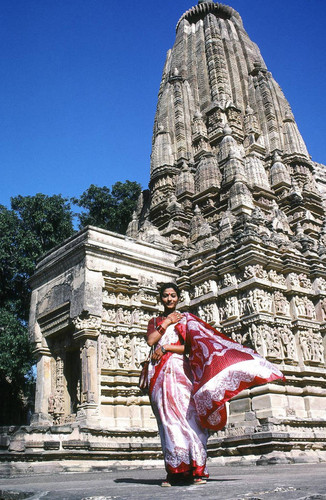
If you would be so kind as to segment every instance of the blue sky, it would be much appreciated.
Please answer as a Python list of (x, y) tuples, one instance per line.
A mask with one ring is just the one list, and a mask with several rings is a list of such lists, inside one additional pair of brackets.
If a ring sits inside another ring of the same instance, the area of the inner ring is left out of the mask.
[[(148, 183), (152, 132), (158, 90), (167, 50), (173, 46), (177, 21), (184, 12), (197, 3), (196, 0), (23, 0), (0, 0), (0, 42), (1, 54), (0, 77), (0, 158), (1, 180), (0, 203), (9, 206), (11, 195), (60, 194), (66, 197), (79, 196), (91, 183), (110, 186), (117, 181), (136, 180), (146, 189)], [(282, 88), (289, 102), (313, 160), (326, 164), (325, 118), (326, 114), (325, 80), (326, 70), (325, 48), (326, 0), (231, 0), (227, 3), (239, 12), (249, 35), (258, 45), (269, 69)]]

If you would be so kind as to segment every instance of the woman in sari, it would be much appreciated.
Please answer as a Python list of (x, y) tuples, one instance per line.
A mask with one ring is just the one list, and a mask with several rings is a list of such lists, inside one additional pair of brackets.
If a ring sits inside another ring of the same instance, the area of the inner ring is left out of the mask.
[(273, 365), (252, 350), (233, 341), (190, 313), (181, 314), (176, 308), (180, 295), (180, 289), (173, 283), (166, 283), (161, 287), (160, 298), (164, 308), (163, 315), (149, 320), (147, 338), (147, 344), (154, 347), (152, 362), (149, 366), (149, 395), (153, 411), (157, 420), (167, 474), (166, 480), (162, 482), (162, 486), (169, 486), (186, 482), (192, 484), (204, 484), (208, 475), (206, 466), (208, 429), (220, 431), (226, 424), (226, 402), (245, 388), (284, 378), (281, 372)]

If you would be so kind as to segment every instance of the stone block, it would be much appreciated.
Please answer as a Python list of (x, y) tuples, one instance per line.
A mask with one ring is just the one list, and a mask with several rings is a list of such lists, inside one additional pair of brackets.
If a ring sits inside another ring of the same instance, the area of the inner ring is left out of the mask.
[(251, 399), (249, 398), (245, 398), (243, 399), (231, 400), (229, 406), (229, 415), (230, 417), (236, 414), (242, 414), (251, 410)]
[(136, 427), (141, 428), (142, 426), (142, 418), (141, 409), (139, 406), (133, 405), (129, 407), (130, 411), (130, 418), (131, 426), (135, 428)]
[(10, 438), (7, 436), (1, 436), (0, 434), (0, 449), (7, 449), (10, 443)]
[(52, 426), (51, 429), (50, 428), (52, 434), (68, 434), (72, 433), (72, 429), (71, 425), (59, 425), (57, 426)]
[(26, 441), (25, 446), (26, 444), (26, 448), (30, 449), (39, 448), (43, 448), (44, 446), (44, 441)]
[(25, 450), (25, 441), (21, 439), (12, 439), (9, 446), (9, 451), (12, 452), (24, 452)]
[(309, 418), (318, 418), (325, 419), (326, 409), (326, 397), (310, 396), (306, 396), (303, 398), (306, 411)]
[(142, 426), (146, 429), (153, 429), (157, 430), (157, 425), (155, 417), (153, 413), (150, 405), (144, 405), (141, 407), (142, 419)]
[(262, 418), (271, 417), (285, 417), (287, 414), (288, 403), (286, 395), (272, 394), (265, 394), (263, 395), (255, 396), (252, 400), (252, 408), (255, 412), (258, 419)]
[(80, 439), (81, 440), (69, 440), (62, 443), (62, 448), (65, 449), (89, 449), (89, 441)]
[(59, 450), (60, 448), (60, 442), (58, 441), (44, 441), (44, 449), (47, 450)]

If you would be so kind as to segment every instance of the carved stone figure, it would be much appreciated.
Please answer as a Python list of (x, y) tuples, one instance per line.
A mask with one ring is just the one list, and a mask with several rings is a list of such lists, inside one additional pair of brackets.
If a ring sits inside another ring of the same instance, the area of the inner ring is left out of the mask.
[(288, 327), (284, 326), (280, 328), (279, 329), (279, 336), (282, 346), (283, 354), (283, 358), (286, 359), (294, 359), (296, 358), (295, 353), (295, 342), (294, 335), (290, 328)]
[(278, 314), (283, 315), (289, 315), (290, 311), (290, 306), (286, 298), (281, 292), (277, 291), (275, 293), (274, 291), (274, 296), (275, 314), (278, 315)]
[(298, 275), (298, 278), (300, 286), (305, 288), (310, 289), (312, 288), (311, 280), (308, 278), (306, 274), (302, 273)]
[(263, 279), (267, 279), (268, 275), (261, 265), (254, 265), (256, 266), (249, 265), (251, 266), (246, 266), (244, 273), (244, 279), (249, 279), (252, 277), (257, 277)]
[(141, 313), (139, 309), (137, 308), (136, 308), (132, 310), (131, 315), (131, 324), (134, 325), (138, 325), (140, 322)]
[(74, 324), (76, 329), (78, 330), (91, 329), (98, 329), (100, 326), (101, 322), (101, 318), (93, 316), (89, 316), (87, 315), (84, 317), (81, 316), (73, 319)]
[(249, 329), (249, 337), (251, 341), (253, 347), (258, 353), (262, 355), (266, 355), (265, 348), (265, 343), (263, 339), (261, 330), (261, 326), (258, 327), (254, 324), (252, 324)]
[(188, 291), (184, 290), (181, 291), (180, 302), (186, 304), (184, 305), (189, 305), (190, 303), (190, 295)]
[(321, 300), (320, 305), (321, 303), (321, 307), (322, 313), (323, 321), (326, 321), (326, 298), (325, 298)]
[(298, 274), (294, 273), (290, 273), (288, 277), (289, 282), (291, 286), (300, 286), (300, 283)]
[(103, 311), (103, 320), (108, 322), (115, 323), (116, 318), (116, 314), (115, 309), (111, 308), (104, 308)]
[(268, 277), (271, 282), (280, 284), (285, 285), (286, 281), (285, 277), (282, 275), (278, 274), (275, 270), (271, 269), (268, 273)]
[(299, 332), (299, 340), (301, 348), (303, 359), (306, 363), (307, 362), (325, 363), (324, 356), (324, 348), (322, 342), (321, 336), (318, 332), (314, 332), (310, 329), (306, 331), (304, 330)]
[(295, 296), (294, 298), (294, 302), (296, 310), (298, 316), (306, 317), (313, 320), (316, 319), (316, 313), (314, 305), (312, 301), (305, 296), (303, 297)]
[(198, 310), (198, 314), (201, 319), (210, 324), (215, 325), (219, 323), (219, 315), (217, 305), (214, 303), (210, 303), (212, 304), (207, 304), (203, 306), (199, 306)]
[(116, 316), (116, 322), (124, 325), (125, 321), (124, 311), (122, 307), (120, 307), (117, 309)]
[(237, 285), (237, 277), (233, 274), (228, 273), (224, 275), (223, 282), (223, 286), (226, 287), (234, 285)]
[(318, 290), (325, 291), (326, 291), (326, 280), (322, 277), (320, 277), (315, 280), (315, 286)]
[(239, 316), (239, 312), (238, 303), (237, 297), (233, 296), (225, 298), (225, 305), (222, 309), (222, 317), (225, 319), (229, 319), (234, 318)]
[(111, 336), (110, 337), (106, 335), (102, 335), (101, 340), (101, 353), (102, 367), (106, 369), (114, 369), (116, 366), (116, 347), (115, 338)]
[(148, 355), (149, 349), (145, 341), (145, 339), (138, 337), (134, 337), (133, 349), (134, 355), (134, 360), (135, 366), (138, 370), (140, 367), (142, 362), (146, 359)]

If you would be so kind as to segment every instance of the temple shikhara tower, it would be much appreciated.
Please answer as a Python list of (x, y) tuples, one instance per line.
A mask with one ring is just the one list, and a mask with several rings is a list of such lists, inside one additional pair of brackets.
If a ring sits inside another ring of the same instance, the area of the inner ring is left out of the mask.
[(152, 143), (149, 189), (143, 192), (125, 237), (92, 227), (86, 228), (40, 261), (31, 283), (33, 289), (30, 324), (30, 333), (38, 361), (36, 407), (28, 432), (9, 435), (7, 456), (36, 457), (42, 452), (43, 457), (126, 460), (158, 458), (161, 454), (155, 419), (152, 415), (148, 397), (141, 395), (137, 388), (140, 365), (148, 351), (144, 336), (148, 319), (158, 311), (158, 286), (161, 282), (175, 280), (183, 291), (180, 310), (193, 312), (237, 341), (253, 348), (280, 367), (286, 377), (286, 383), (274, 383), (244, 391), (228, 404), (228, 425), (224, 431), (212, 435), (209, 442), (210, 456), (221, 462), (247, 460), (252, 462), (326, 460), (326, 438), (325, 340), (326, 324), (326, 167), (311, 160), (286, 97), (265, 64), (258, 48), (245, 31), (240, 15), (231, 7), (209, 1), (202, 1), (182, 15), (177, 25), (175, 45), (168, 51), (159, 92)]

